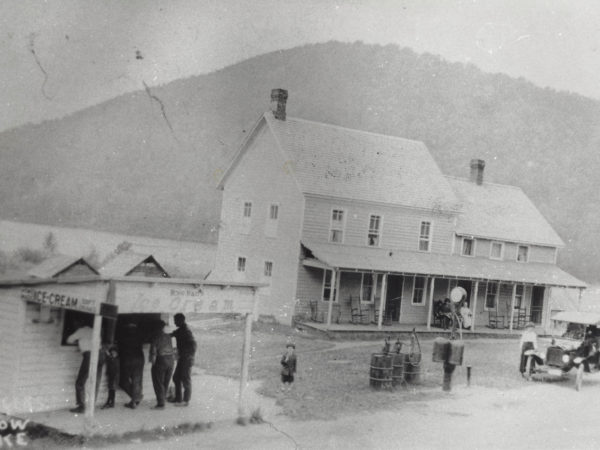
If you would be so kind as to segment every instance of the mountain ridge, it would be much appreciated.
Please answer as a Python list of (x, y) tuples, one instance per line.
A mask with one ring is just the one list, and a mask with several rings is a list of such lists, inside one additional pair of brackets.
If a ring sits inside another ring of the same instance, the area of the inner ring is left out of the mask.
[(267, 53), (216, 71), (125, 94), (61, 118), (7, 130), (1, 133), (0, 202), (2, 219), (79, 227), (173, 239), (215, 242), (219, 223), (220, 193), (215, 189), (220, 175), (257, 119), (269, 107), (270, 88), (281, 87), (289, 91), (288, 108), (289, 116), (425, 142), (444, 175), (467, 177), (470, 158), (486, 160), (486, 181), (521, 187), (568, 245), (560, 254), (560, 266), (589, 281), (600, 279), (600, 262), (594, 261), (600, 247), (593, 237), (600, 224), (596, 208), (600, 208), (599, 185), (594, 179), (600, 165), (596, 150), (600, 143), (600, 102), (575, 93), (559, 92), (501, 74), (484, 73), (472, 65), (446, 62), (440, 57), (390, 45), (328, 42)]

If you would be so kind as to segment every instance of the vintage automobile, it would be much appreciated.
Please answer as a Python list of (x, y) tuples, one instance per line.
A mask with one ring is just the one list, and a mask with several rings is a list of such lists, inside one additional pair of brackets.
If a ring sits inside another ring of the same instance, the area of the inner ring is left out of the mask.
[(528, 356), (526, 370), (527, 378), (531, 380), (538, 374), (559, 377), (565, 377), (570, 370), (576, 368), (575, 390), (580, 390), (584, 371), (599, 370), (600, 318), (600, 313), (569, 311), (564, 311), (556, 314), (551, 318), (555, 325), (555, 330), (559, 331), (561, 337), (553, 337), (551, 344), (547, 349), (545, 355), (541, 357), (543, 364), (539, 365), (534, 364), (536, 357), (536, 352), (530, 349), (524, 353)]

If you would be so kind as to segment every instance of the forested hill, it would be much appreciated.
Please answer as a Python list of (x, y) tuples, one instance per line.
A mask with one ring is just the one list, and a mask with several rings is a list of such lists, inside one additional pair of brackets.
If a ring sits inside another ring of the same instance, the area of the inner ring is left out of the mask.
[(467, 177), (471, 157), (486, 160), (485, 180), (521, 186), (568, 244), (559, 257), (560, 266), (587, 281), (600, 281), (600, 177), (600, 103), (577, 95), (539, 88), (522, 79), (482, 72), (473, 66), (449, 62), (429, 54), (420, 55), (401, 47), (330, 42), (280, 51), (256, 57), (213, 73), (181, 80), (148, 90), (140, 83), (140, 91), (110, 100), (62, 119), (16, 128), (0, 134), (0, 219), (93, 228), (108, 231), (176, 239), (214, 241), (219, 218), (219, 195), (214, 186), (240, 142), (262, 112), (269, 108), (270, 90), (276, 86), (289, 90), (288, 115), (424, 141), (444, 173)]

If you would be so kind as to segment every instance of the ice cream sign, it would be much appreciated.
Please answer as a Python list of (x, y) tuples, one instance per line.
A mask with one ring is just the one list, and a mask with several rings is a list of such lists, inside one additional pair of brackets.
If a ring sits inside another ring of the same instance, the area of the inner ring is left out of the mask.
[(83, 296), (77, 292), (71, 292), (58, 289), (50, 289), (34, 287), (23, 287), (21, 290), (21, 298), (26, 301), (37, 303), (52, 307), (68, 309), (80, 311), (95, 314), (99, 305), (95, 300)]
[(117, 286), (117, 303), (119, 307), (119, 313), (148, 313), (155, 312), (166, 313), (189, 312), (204, 313), (252, 313), (254, 301), (253, 290), (248, 288), (232, 287), (226, 287), (207, 285), (196, 288), (179, 285), (170, 285), (138, 286), (131, 284), (126, 284)]

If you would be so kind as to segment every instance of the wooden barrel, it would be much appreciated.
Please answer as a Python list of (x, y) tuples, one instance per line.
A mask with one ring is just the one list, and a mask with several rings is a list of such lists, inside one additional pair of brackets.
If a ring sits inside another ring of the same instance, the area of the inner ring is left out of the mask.
[(371, 355), (370, 376), (370, 386), (376, 389), (391, 388), (392, 382), (392, 355), (377, 353)]
[(446, 362), (450, 351), (450, 340), (446, 338), (440, 337), (436, 337), (433, 343), (433, 353), (432, 358), (433, 362)]
[(393, 354), (392, 363), (392, 386), (399, 386), (403, 383), (404, 379), (404, 364), (405, 356), (401, 352), (397, 354)]
[(455, 365), (462, 365), (463, 360), (464, 348), (464, 341), (450, 341), (450, 347), (448, 357), (448, 363)]
[(404, 356), (404, 379), (407, 383), (412, 384), (421, 384), (421, 377), (422, 373), (421, 368), (421, 353), (405, 353)]

